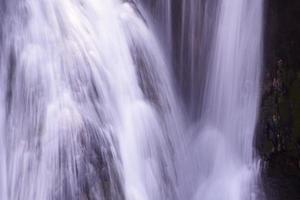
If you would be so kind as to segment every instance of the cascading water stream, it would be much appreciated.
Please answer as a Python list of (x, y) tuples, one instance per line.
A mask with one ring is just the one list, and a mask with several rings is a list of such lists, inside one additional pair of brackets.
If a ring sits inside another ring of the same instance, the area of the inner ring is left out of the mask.
[(14, 0), (5, 2), (3, 9), (4, 23), (1, 28), (2, 43), (1, 48), (1, 140), (5, 144), (1, 146), (1, 189), (2, 199), (14, 200), (73, 199), (166, 199), (175, 195), (173, 182), (174, 176), (169, 133), (174, 135), (177, 130), (172, 124), (176, 124), (176, 106), (170, 83), (168, 72), (162, 53), (153, 35), (142, 19), (137, 13), (132, 4), (114, 0), (61, 1), (57, 0), (44, 1)]
[[(257, 175), (256, 160), (253, 156), (253, 140), (259, 96), (259, 79), (261, 59), (262, 15), (262, 0), (155, 0), (127, 0), (1, 0), (1, 12), (0, 47), (0, 200), (66, 200), (70, 199), (153, 200), (238, 200), (255, 199), (253, 187)], [(178, 83), (178, 90), (174, 92), (173, 81)], [(181, 108), (181, 98), (186, 104)], [(172, 75), (172, 69), (175, 73), (175, 81)]]
[[(240, 0), (229, 1), (223, 0), (218, 3), (219, 10), (212, 44), (213, 46), (209, 57), (207, 77), (201, 118), (200, 133), (198, 144), (200, 148), (204, 148), (210, 149), (217, 141), (217, 145), (212, 149), (209, 158), (205, 154), (203, 159), (200, 157), (202, 164), (207, 170), (202, 175), (200, 184), (198, 190), (198, 198), (213, 200), (222, 199), (234, 200), (251, 199), (251, 192), (257, 176), (256, 161), (254, 158), (253, 142), (259, 98), (259, 86), (261, 59), (262, 51), (261, 47), (262, 29), (262, 0), (256, 0), (252, 1)], [(219, 194), (215, 194), (214, 191), (219, 191)]]
[(259, 99), (259, 89), (260, 71), (262, 56), (262, 34), (263, 0), (185, 0), (172, 2), (176, 11), (173, 15), (173, 46), (178, 47), (174, 50), (173, 57), (174, 71), (177, 78), (179, 92), (182, 96), (187, 112), (186, 122), (187, 126), (185, 136), (187, 142), (184, 146), (185, 152), (177, 152), (177, 169), (179, 180), (179, 191), (181, 199), (199, 199), (216, 200), (220, 199), (235, 200), (256, 199), (254, 188), (258, 174), (257, 160), (254, 155), (253, 143)]

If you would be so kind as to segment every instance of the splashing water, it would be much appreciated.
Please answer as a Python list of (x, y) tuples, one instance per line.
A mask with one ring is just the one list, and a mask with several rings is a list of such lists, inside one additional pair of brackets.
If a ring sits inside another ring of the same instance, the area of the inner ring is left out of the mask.
[[(185, 0), (181, 2), (156, 0), (153, 8), (150, 1), (92, 0), (2, 0), (0, 4), (1, 25), (0, 38), (1, 48), (0, 59), (0, 200), (64, 200), (69, 199), (156, 200), (197, 199), (212, 200), (236, 200), (255, 199), (252, 188), (257, 175), (252, 146), (259, 95), (259, 81), (261, 53), (262, 0), (219, 0), (209, 1)], [(188, 89), (188, 93), (179, 93), (183, 99), (187, 95), (188, 110), (184, 111), (173, 89), (171, 69), (182, 74), (176, 78), (182, 90)], [(176, 4), (181, 6), (180, 23), (176, 25), (176, 13), (170, 13)], [(172, 52), (174, 67), (169, 70)], [(176, 33), (176, 27), (181, 29), (180, 33)], [(159, 13), (152, 17), (151, 12)]]

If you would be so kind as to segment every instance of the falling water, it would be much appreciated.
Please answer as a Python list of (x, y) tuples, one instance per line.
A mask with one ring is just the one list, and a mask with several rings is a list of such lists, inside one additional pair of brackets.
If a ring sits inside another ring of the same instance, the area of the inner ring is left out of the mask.
[(1, 24), (0, 35), (0, 179), (0, 200), (65, 200), (69, 199), (156, 200), (240, 200), (255, 199), (254, 187), (257, 175), (256, 159), (253, 155), (253, 140), (259, 96), (259, 79), (261, 59), (262, 0), (154, 0), (129, 0), (1, 0), (0, 5)]
[[(180, 81), (188, 80), (189, 92), (184, 91), (186, 95), (190, 95), (187, 100), (192, 118), (191, 137), (192, 148), (188, 149), (190, 153), (182, 172), (185, 185), (183, 189), (188, 198), (214, 200), (220, 199), (235, 200), (256, 199), (254, 188), (258, 174), (257, 161), (254, 156), (253, 142), (259, 98), (259, 85), (262, 49), (262, 25), (263, 1), (259, 0), (207, 1), (187, 1), (183, 2), (180, 51), (185, 52), (189, 49), (190, 53), (179, 53), (183, 57), (179, 58), (181, 64), (180, 68), (184, 68), (185, 73), (179, 75)], [(203, 91), (196, 91), (200, 82), (204, 85)], [(191, 175), (186, 175), (188, 170)], [(199, 80), (200, 76), (205, 80)], [(197, 184), (187, 184), (192, 182)]]
[(173, 57), (174, 72), (177, 79), (177, 84), (187, 111), (186, 118), (187, 127), (184, 134), (187, 142), (184, 146), (184, 152), (177, 152), (177, 171), (180, 182), (178, 186), (181, 199), (195, 199), (216, 200), (220, 199), (235, 200), (256, 199), (255, 185), (257, 181), (259, 168), (254, 153), (253, 142), (259, 98), (259, 85), (262, 54), (262, 34), (263, 0), (184, 0), (173, 2), (173, 10), (177, 10), (173, 17), (173, 46), (178, 47), (174, 50)]
[(4, 22), (1, 28), (1, 119), (1, 161), (1, 199), (18, 200), (71, 199), (165, 199), (174, 195), (172, 181), (174, 177), (169, 133), (176, 134), (175, 119), (176, 107), (166, 64), (158, 43), (133, 5), (116, 0), (87, 0), (83, 1), (63, 0), (38, 1), (22, 0), (5, 1), (3, 9)]
[[(259, 98), (259, 79), (261, 60), (261, 36), (262, 0), (237, 0), (229, 1), (223, 0), (218, 3), (218, 13), (211, 52), (209, 56), (206, 85), (204, 92), (200, 134), (197, 144), (201, 150), (211, 149), (211, 153), (210, 157), (200, 154), (200, 158), (206, 170), (201, 176), (201, 182), (198, 189), (197, 198), (207, 199), (211, 200), (224, 199), (232, 200), (251, 199), (251, 190), (257, 174), (256, 161), (253, 157), (253, 142)], [(217, 194), (213, 191), (220, 191)]]

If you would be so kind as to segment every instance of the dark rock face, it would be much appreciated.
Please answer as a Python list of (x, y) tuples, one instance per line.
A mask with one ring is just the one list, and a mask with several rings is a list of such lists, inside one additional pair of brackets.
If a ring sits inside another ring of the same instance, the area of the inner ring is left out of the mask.
[[(266, 2), (265, 43), (265, 64), (262, 88), (261, 113), (258, 127), (257, 148), (265, 163), (263, 173), (264, 183), (267, 199), (300, 199), (300, 193), (299, 189), (300, 181), (300, 1), (296, 0), (283, 1), (281, 0), (274, 0)], [(274, 195), (275, 190), (278, 194)]]

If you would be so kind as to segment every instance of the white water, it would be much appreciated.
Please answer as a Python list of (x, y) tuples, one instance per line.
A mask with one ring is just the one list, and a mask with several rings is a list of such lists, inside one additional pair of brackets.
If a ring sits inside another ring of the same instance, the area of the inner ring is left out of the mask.
[[(174, 94), (169, 56), (172, 37), (171, 19), (166, 19), (164, 23), (150, 22), (150, 17), (135, 5), (118, 0), (8, 0), (1, 4), (2, 22), (1, 28), (0, 79), (0, 199), (7, 200), (101, 199), (154, 200), (198, 199), (217, 200), (244, 200), (250, 198), (257, 174), (253, 157), (253, 140), (259, 92), (258, 88), (259, 80), (262, 4), (261, 0), (236, 0), (232, 1), (220, 0), (217, 9), (213, 40), (209, 58), (202, 113), (198, 121), (192, 124), (185, 120), (185, 113), (179, 107), (179, 98)], [(159, 9), (167, 8), (166, 16), (170, 17), (171, 2), (167, 0)], [(161, 32), (165, 36), (156, 36), (160, 31), (153, 31), (154, 27), (165, 26)]]
[(177, 161), (176, 165), (179, 179), (178, 188), (181, 199), (208, 200), (244, 200), (257, 198), (256, 184), (259, 177), (259, 165), (254, 153), (254, 136), (259, 103), (259, 96), (260, 70), (262, 63), (262, 36), (263, 0), (185, 0), (180, 2), (181, 15), (177, 16), (177, 38), (174, 42), (180, 48), (174, 50), (176, 71), (180, 90), (187, 108), (187, 125), (185, 133), (186, 142), (183, 152), (177, 152)]
[(155, 38), (135, 12), (130, 4), (114, 0), (59, 1), (59, 0), (41, 1), (10, 1), (5, 15), (5, 23), (2, 28), (4, 37), (1, 60), (1, 68), (3, 79), (1, 93), (6, 102), (2, 101), (2, 135), (6, 146), (1, 152), (4, 158), (1, 164), (2, 179), (1, 189), (7, 193), (2, 199), (40, 200), (45, 199), (124, 199), (164, 199), (173, 187), (165, 182), (173, 177), (168, 135), (169, 124), (173, 119), (174, 100), (165, 63)]
[(198, 188), (196, 199), (202, 199), (215, 200), (220, 199), (237, 200), (256, 199), (252, 192), (257, 174), (256, 160), (254, 156), (253, 142), (259, 99), (259, 85), (261, 61), (262, 13), (262, 1), (258, 0), (247, 1), (245, 0), (236, 0), (228, 1), (224, 0), (219, 2), (219, 12), (217, 17), (212, 50), (209, 57), (207, 79), (204, 93), (203, 110), (201, 121), (201, 129), (197, 144), (202, 150), (213, 148), (209, 157), (205, 155), (200, 160), (207, 171), (201, 173), (201, 182)]

